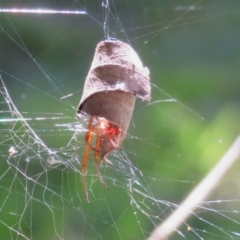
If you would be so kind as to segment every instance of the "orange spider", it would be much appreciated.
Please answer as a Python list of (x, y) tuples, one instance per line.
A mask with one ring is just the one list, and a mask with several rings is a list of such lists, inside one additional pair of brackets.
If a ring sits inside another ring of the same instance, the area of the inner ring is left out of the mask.
[[(86, 145), (82, 163), (82, 173), (84, 192), (86, 200), (88, 201), (88, 197), (86, 183), (86, 173), (89, 151), (93, 150), (94, 154), (95, 164), (98, 176), (102, 184), (107, 188), (100, 173), (99, 166), (99, 159), (103, 162), (110, 164), (111, 162), (105, 158), (110, 152), (118, 148), (124, 139), (131, 119), (134, 108), (136, 97), (145, 100), (150, 100), (150, 89), (149, 72), (148, 68), (144, 67), (136, 52), (127, 44), (117, 40), (106, 40), (99, 43), (96, 48), (91, 66), (85, 81), (84, 87), (81, 99), (77, 109), (77, 116), (86, 115), (90, 116), (85, 139)], [(92, 144), (92, 140), (97, 143)]]
[[(99, 178), (104, 187), (108, 189), (108, 188), (102, 177), (100, 173), (99, 166), (99, 155), (101, 154), (100, 160), (108, 164), (112, 164), (106, 157), (107, 154), (115, 149), (117, 149), (124, 139), (124, 135), (120, 127), (116, 125), (102, 117), (98, 117), (90, 116), (86, 134), (85, 133), (85, 138), (86, 146), (83, 158), (82, 165), (82, 172), (84, 192), (85, 198), (89, 203), (86, 184), (86, 171), (88, 159), (89, 151), (91, 148), (94, 152), (94, 157), (96, 169)], [(94, 133), (96, 133), (96, 143), (93, 148), (92, 143)]]

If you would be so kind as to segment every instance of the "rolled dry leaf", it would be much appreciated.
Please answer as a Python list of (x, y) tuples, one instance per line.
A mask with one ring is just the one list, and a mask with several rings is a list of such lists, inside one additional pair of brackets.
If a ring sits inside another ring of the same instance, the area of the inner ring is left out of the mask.
[(102, 117), (120, 127), (124, 134), (125, 135), (127, 131), (134, 107), (136, 97), (137, 97), (143, 100), (150, 100), (150, 92), (151, 90), (149, 78), (149, 72), (148, 68), (144, 67), (137, 53), (127, 44), (120, 41), (107, 40), (99, 43), (96, 48), (94, 58), (88, 74), (86, 78), (82, 97), (78, 107), (78, 113), (83, 112), (91, 116)]

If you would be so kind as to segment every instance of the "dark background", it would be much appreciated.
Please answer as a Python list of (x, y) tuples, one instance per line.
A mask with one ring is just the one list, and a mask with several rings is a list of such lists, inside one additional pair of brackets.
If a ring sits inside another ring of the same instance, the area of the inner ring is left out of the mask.
[[(31, 149), (37, 146), (27, 137), (31, 135), (26, 126), (20, 130), (29, 134), (23, 141), (27, 144), (26, 152), (13, 161), (6, 163), (7, 151), (10, 145), (23, 146), (15, 141), (16, 136), (12, 135), (10, 142), (1, 141), (1, 187), (0, 201), (1, 215), (0, 234), (3, 239), (146, 239), (156, 224), (163, 221), (199, 182), (214, 166), (240, 132), (239, 118), (240, 90), (240, 2), (232, 0), (228, 1), (179, 1), (135, 0), (117, 1), (110, 1), (109, 35), (128, 43), (135, 49), (151, 73), (152, 91), (152, 99), (150, 103), (137, 101), (135, 110), (123, 148), (109, 157), (113, 163), (113, 167), (102, 167), (101, 171), (111, 190), (106, 191), (98, 181), (91, 156), (88, 171), (88, 183), (90, 204), (85, 203), (77, 164), (72, 168), (61, 166), (54, 168), (47, 167), (36, 160), (32, 166), (24, 163), (23, 157), (32, 155)], [(101, 1), (1, 1), (0, 8), (42, 8), (86, 10), (86, 15), (0, 14), (0, 73), (14, 103), (24, 117), (54, 117), (61, 113), (61, 119), (41, 121), (30, 121), (31, 126), (48, 147), (57, 150), (59, 155), (65, 161), (74, 154), (81, 155), (84, 148), (83, 133), (78, 134), (77, 141), (66, 147), (74, 132), (64, 128), (56, 128), (56, 123), (76, 123), (75, 111), (81, 96), (84, 81), (89, 69), (97, 43), (104, 39), (103, 23), (105, 19)], [(184, 236), (175, 232), (170, 239), (199, 239), (198, 235), (205, 239), (236, 239), (240, 238), (233, 232), (239, 232), (240, 227), (239, 204), (239, 163), (225, 177), (204, 203), (178, 229)], [(35, 181), (30, 181), (17, 170), (22, 170), (28, 176), (36, 176)], [(6, 128), (10, 129), (21, 128), (21, 122), (19, 126), (2, 125), (1, 131)], [(45, 160), (48, 153), (39, 151), (39, 159)], [(131, 192), (131, 187), (139, 190), (142, 194)], [(64, 99), (60, 98), (71, 93), (71, 97)], [(22, 233), (26, 238), (21, 237), (16, 231)], [(3, 109), (7, 108), (6, 103), (2, 103)], [(191, 227), (194, 231), (188, 231), (187, 226)], [(6, 114), (1, 119), (12, 116)]]

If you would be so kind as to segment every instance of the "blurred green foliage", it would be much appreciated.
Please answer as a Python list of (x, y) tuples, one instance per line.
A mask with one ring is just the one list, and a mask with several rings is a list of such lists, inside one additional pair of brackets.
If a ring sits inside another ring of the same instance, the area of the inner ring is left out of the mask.
[[(135, 173), (141, 181), (140, 188), (155, 200), (151, 200), (134, 192), (130, 195), (128, 173), (120, 159), (113, 154), (110, 158), (113, 162), (113, 167), (102, 168), (102, 173), (110, 187), (110, 191), (106, 191), (98, 181), (91, 158), (90, 162), (88, 180), (90, 204), (85, 203), (79, 174), (61, 169), (49, 170), (37, 180), (43, 185), (27, 183), (28, 191), (15, 179), (17, 172), (12, 172), (1, 185), (2, 189), (0, 205), (3, 209), (1, 220), (8, 226), (0, 225), (1, 239), (24, 239), (9, 229), (16, 224), (17, 216), (7, 214), (15, 211), (22, 215), (17, 228), (24, 232), (29, 239), (59, 239), (63, 231), (64, 239), (142, 239), (147, 238), (154, 226), (165, 219), (175, 209), (159, 203), (157, 199), (179, 204), (196, 185), (214, 166), (240, 132), (239, 117), (240, 62), (239, 1), (232, 1), (148, 1), (131, 0), (126, 1), (111, 1), (110, 30), (111, 36), (130, 43), (139, 54), (144, 64), (150, 69), (152, 86), (152, 100), (149, 104), (137, 101), (136, 107), (126, 140), (122, 145), (129, 159), (143, 174)], [(75, 112), (83, 88), (84, 80), (90, 66), (96, 44), (104, 39), (101, 1), (44, 1), (24, 2), (8, 1), (0, 3), (2, 8), (13, 7), (42, 7), (58, 9), (86, 9), (87, 15), (78, 16), (1, 14), (0, 19), (1, 30), (0, 35), (0, 68), (2, 76), (14, 102), (20, 111), (38, 115), (44, 113), (60, 113), (70, 118), (69, 122), (76, 121)], [(237, 167), (227, 176), (234, 184), (224, 181), (211, 198), (221, 198), (223, 193), (226, 199), (237, 199), (239, 195), (237, 188)], [(238, 231), (240, 218), (235, 216), (237, 224), (223, 216), (218, 222), (218, 216), (207, 210), (197, 214), (216, 226), (221, 226), (220, 220), (224, 221), (224, 231)], [(39, 131), (46, 145), (52, 148), (58, 148), (67, 144), (70, 135), (63, 133), (63, 137), (57, 137), (57, 133), (46, 135)], [(206, 239), (215, 239), (214, 234), (225, 235), (216, 228), (191, 216), (188, 224), (199, 229), (208, 231), (213, 235), (202, 235)], [(186, 231), (186, 225), (181, 229), (186, 235), (186, 239), (195, 239), (196, 235)], [(231, 205), (220, 205), (220, 209), (231, 211), (238, 207)], [(7, 164), (1, 159), (1, 177), (7, 168)], [(70, 93), (74, 95), (66, 101), (61, 101), (60, 97)], [(131, 202), (134, 198), (143, 208), (139, 209)], [(41, 166), (37, 164), (29, 172), (38, 171)], [(110, 179), (116, 176), (119, 181), (114, 185)], [(24, 196), (27, 192), (31, 193), (29, 203)], [(83, 135), (78, 145), (84, 148)], [(170, 239), (182, 239), (177, 233)], [(43, 186), (54, 190), (49, 193)], [(42, 125), (37, 125), (35, 129), (40, 130)], [(144, 211), (155, 216), (148, 217)], [(219, 210), (217, 206), (212, 207)]]

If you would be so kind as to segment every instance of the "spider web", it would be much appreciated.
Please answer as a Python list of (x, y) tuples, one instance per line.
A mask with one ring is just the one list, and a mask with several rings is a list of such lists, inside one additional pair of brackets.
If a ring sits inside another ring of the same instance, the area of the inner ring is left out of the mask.
[[(1, 55), (0, 60), (0, 105), (0, 144), (1, 164), (0, 177), (1, 196), (0, 201), (0, 230), (2, 239), (147, 239), (153, 229), (167, 218), (181, 203), (188, 194), (216, 163), (239, 132), (239, 101), (237, 71), (239, 41), (237, 33), (240, 6), (234, 0), (227, 4), (219, 1), (213, 2), (202, 1), (157, 3), (153, 1), (128, 1), (120, 3), (111, 0), (109, 7), (104, 7), (108, 1), (96, 3), (77, 1), (70, 4), (63, 1), (52, 7), (47, 3), (40, 6), (49, 8), (84, 9), (88, 14), (80, 16), (65, 15), (57, 16), (4, 14), (0, 16), (1, 31), (0, 36)], [(93, 55), (96, 44), (103, 39), (103, 35), (129, 42), (137, 51), (145, 64), (151, 70), (152, 98), (151, 103), (137, 102), (128, 134), (121, 148), (108, 156), (114, 165), (101, 165), (101, 173), (110, 190), (106, 190), (99, 181), (91, 156), (88, 165), (87, 182), (90, 204), (85, 201), (82, 188), (80, 165), (85, 145), (84, 136), (86, 129), (87, 119), (83, 119), (79, 122), (76, 118), (76, 108), (82, 93), (82, 89)], [(171, 236), (170, 239), (240, 239), (239, 163), (237, 163), (206, 200), (200, 204)], [(1, 8), (15, 7), (15, 3), (10, 1)], [(24, 7), (40, 7), (32, 4)]]

